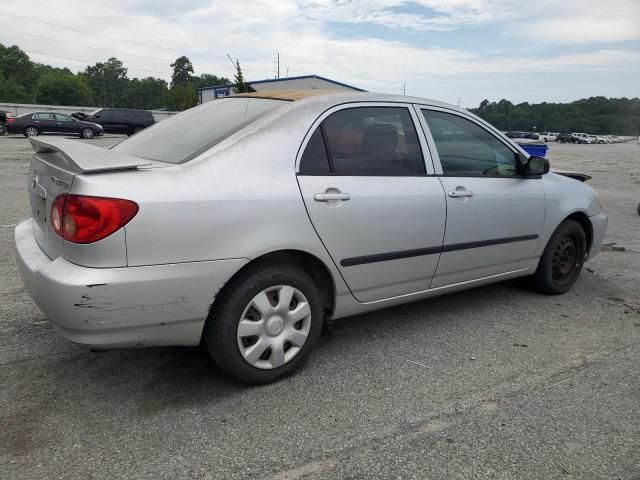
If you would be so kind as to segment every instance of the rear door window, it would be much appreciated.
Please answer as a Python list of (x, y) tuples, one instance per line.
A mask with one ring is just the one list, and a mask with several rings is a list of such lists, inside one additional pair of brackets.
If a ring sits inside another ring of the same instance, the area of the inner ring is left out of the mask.
[(55, 115), (52, 113), (37, 113), (39, 114), (35, 114), (33, 118), (37, 120), (45, 121), (52, 120), (50, 121), (55, 121)]
[(330, 168), (329, 161), (321, 128), (317, 128), (310, 139), (301, 158), (300, 170), (300, 174), (305, 175), (326, 175), (330, 174)]
[(404, 107), (355, 107), (341, 110), (328, 116), (313, 134), (301, 159), (300, 174), (317, 174), (329, 168), (331, 173), (338, 175), (363, 176), (396, 176), (425, 174), (425, 167), (422, 153), (414, 124), (408, 109)]

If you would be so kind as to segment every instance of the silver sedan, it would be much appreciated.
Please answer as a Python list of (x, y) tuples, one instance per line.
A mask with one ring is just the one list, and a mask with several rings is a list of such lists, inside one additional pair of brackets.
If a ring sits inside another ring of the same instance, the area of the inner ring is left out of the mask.
[(528, 277), (532, 287), (546, 294), (563, 294), (576, 282), (584, 262), (598, 253), (607, 228), (607, 216), (595, 191), (570, 173), (550, 173), (548, 160), (527, 154), (493, 127), (465, 110), (427, 99), (368, 93), (288, 92), (239, 95), (206, 103), (155, 125), (107, 150), (63, 138), (30, 139), (34, 149), (28, 188), (33, 216), (15, 228), (17, 264), (26, 288), (58, 332), (68, 340), (98, 349), (136, 346), (205, 344), (214, 359), (227, 374), (247, 383), (266, 383), (289, 373), (306, 358), (325, 325), (338, 318), (517, 277)]

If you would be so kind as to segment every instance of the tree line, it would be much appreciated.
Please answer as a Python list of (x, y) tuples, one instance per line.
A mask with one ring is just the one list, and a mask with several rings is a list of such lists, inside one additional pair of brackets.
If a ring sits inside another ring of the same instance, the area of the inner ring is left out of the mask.
[[(82, 72), (74, 73), (67, 68), (58, 68), (32, 61), (27, 54), (16, 45), (7, 47), (0, 43), (0, 102), (29, 103), (105, 107), (182, 110), (195, 106), (198, 101), (198, 88), (213, 85), (233, 85), (236, 92), (246, 92), (248, 88), (238, 61), (235, 62), (236, 72), (233, 80), (211, 74), (194, 75), (194, 68), (188, 57), (182, 55), (169, 65), (173, 70), (170, 85), (163, 79), (150, 76), (142, 79), (128, 77), (128, 70), (120, 60), (114, 57), (87, 67)], [(596, 134), (640, 135), (640, 99), (592, 97), (568, 103), (514, 104), (504, 99), (498, 102), (482, 101), (478, 108), (470, 110), (501, 130), (584, 132)]]
[(150, 76), (145, 78), (129, 78), (128, 70), (120, 60), (114, 57), (87, 67), (82, 72), (74, 73), (67, 68), (58, 68), (31, 61), (28, 54), (15, 45), (8, 47), (0, 43), (0, 102), (106, 107), (117, 108), (167, 109), (181, 111), (196, 105), (198, 101), (198, 88), (213, 85), (234, 85), (235, 92), (246, 92), (248, 88), (243, 76), (239, 62), (235, 61), (236, 73), (233, 82), (226, 77), (210, 74), (194, 75), (193, 63), (185, 56), (179, 57), (170, 65), (173, 71), (170, 85), (163, 79)]
[(469, 110), (501, 130), (529, 131), (576, 132), (584, 132), (594, 134), (640, 135), (640, 98), (609, 98), (598, 96), (567, 103), (541, 103), (537, 104), (521, 103), (515, 105), (504, 99), (497, 102), (482, 101), (478, 108)]

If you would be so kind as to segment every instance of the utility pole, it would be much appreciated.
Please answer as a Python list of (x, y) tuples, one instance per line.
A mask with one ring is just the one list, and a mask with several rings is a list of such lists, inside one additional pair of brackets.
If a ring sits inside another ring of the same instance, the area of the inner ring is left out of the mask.
[(407, 96), (406, 95), (406, 83), (403, 82), (403, 95)]
[(458, 97), (458, 99), (457, 106), (460, 107), (461, 97)]
[(276, 59), (274, 63), (276, 64), (276, 78), (279, 79), (280, 77), (280, 59), (279, 52), (277, 52), (276, 57)]

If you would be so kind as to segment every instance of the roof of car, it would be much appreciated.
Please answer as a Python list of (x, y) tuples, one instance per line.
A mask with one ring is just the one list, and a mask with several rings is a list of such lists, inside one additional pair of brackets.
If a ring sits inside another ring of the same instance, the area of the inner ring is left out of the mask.
[(272, 99), (290, 101), (294, 101), (313, 96), (326, 95), (333, 93), (343, 93), (342, 91), (334, 90), (306, 89), (308, 90), (278, 90), (254, 92), (237, 94), (227, 98), (240, 97)]
[(246, 93), (233, 95), (225, 98), (256, 98), (271, 99), (287, 101), (298, 101), (315, 98), (319, 99), (324, 98), (328, 104), (338, 99), (340, 103), (347, 102), (391, 102), (414, 103), (437, 106), (457, 110), (463, 110), (459, 108), (447, 103), (425, 98), (415, 97), (400, 95), (370, 92), (362, 92), (338, 90), (307, 89), (309, 90), (277, 90)]

